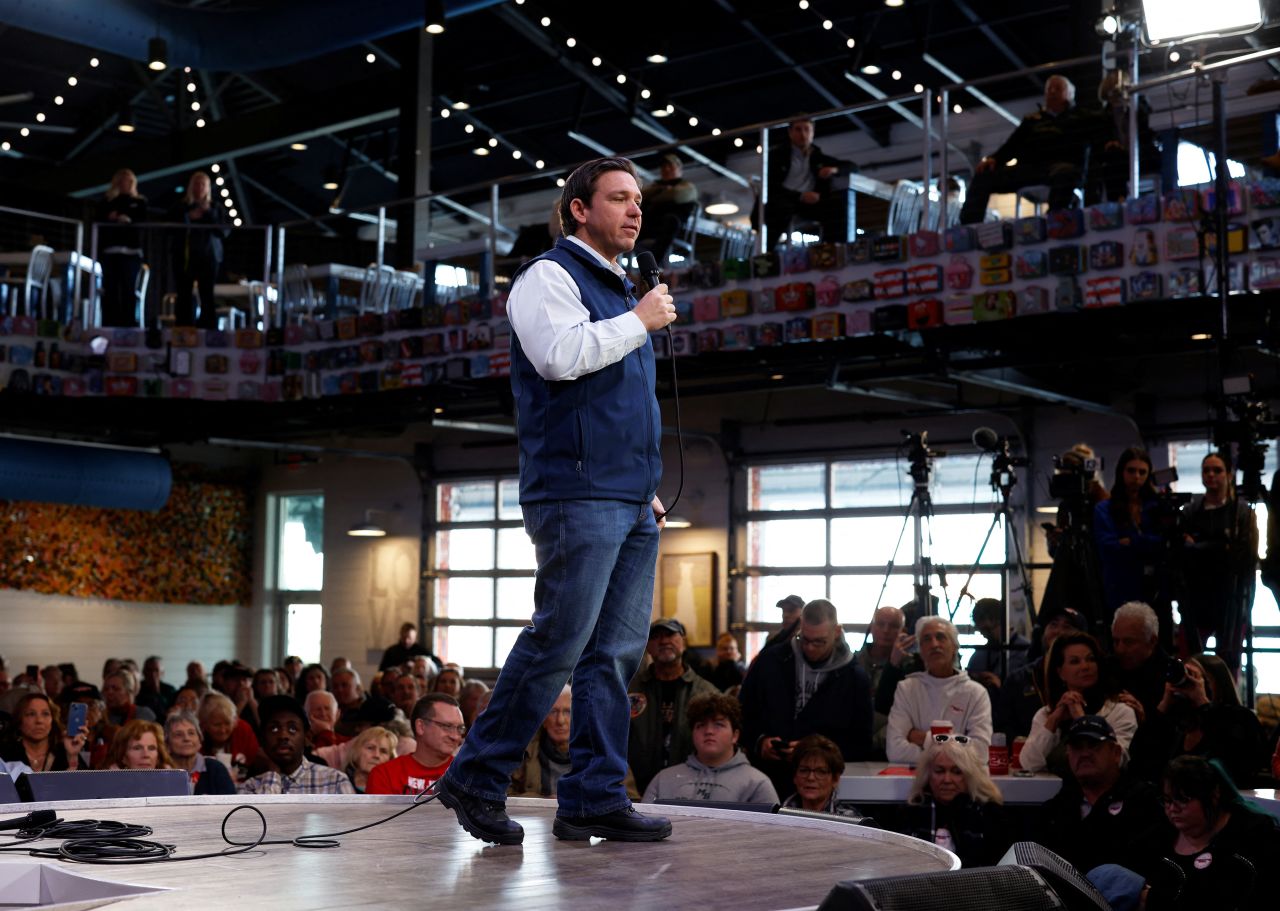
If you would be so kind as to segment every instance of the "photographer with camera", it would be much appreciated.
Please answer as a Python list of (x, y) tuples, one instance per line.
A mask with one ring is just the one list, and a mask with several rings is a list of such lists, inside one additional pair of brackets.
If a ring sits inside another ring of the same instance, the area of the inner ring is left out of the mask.
[(1152, 606), (1160, 622), (1160, 643), (1167, 651), (1172, 649), (1173, 628), (1168, 579), (1168, 532), (1175, 515), (1153, 484), (1152, 459), (1145, 449), (1135, 446), (1125, 450), (1117, 461), (1110, 499), (1095, 506), (1093, 529), (1100, 563), (1107, 627), (1111, 616), (1120, 605), (1130, 601), (1141, 601)]
[(1105, 638), (1107, 611), (1105, 606), (1098, 555), (1093, 529), (1094, 512), (1097, 506), (1111, 496), (1098, 478), (1103, 463), (1086, 443), (1078, 443), (1054, 461), (1055, 470), (1050, 479), (1049, 495), (1060, 501), (1055, 524), (1044, 523), (1047, 547), (1054, 563), (1042, 601), (1041, 612), (1053, 613), (1068, 607), (1079, 611), (1085, 616), (1089, 630), (1101, 639)]
[(1184, 540), (1179, 601), (1182, 633), (1188, 653), (1200, 653), (1211, 634), (1216, 640), (1215, 654), (1224, 661), (1234, 676), (1239, 674), (1245, 621), (1253, 602), (1257, 566), (1258, 534), (1256, 517), (1248, 503), (1236, 496), (1234, 473), (1224, 453), (1209, 453), (1201, 462), (1201, 475), (1206, 493), (1194, 496), (1182, 511), (1179, 526)]
[(1223, 661), (1213, 656), (1202, 655), (1185, 660), (1169, 659), (1163, 698), (1135, 736), (1131, 752), (1135, 771), (1147, 780), (1157, 780), (1162, 770), (1171, 759), (1188, 754), (1219, 761), (1238, 788), (1252, 788), (1259, 773), (1265, 766), (1265, 738), (1256, 714), (1241, 704), (1231, 673)]

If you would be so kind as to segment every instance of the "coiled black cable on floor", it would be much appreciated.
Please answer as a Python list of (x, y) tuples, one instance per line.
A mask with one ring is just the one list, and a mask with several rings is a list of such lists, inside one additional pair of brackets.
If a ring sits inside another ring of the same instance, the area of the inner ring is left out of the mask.
[[(84, 864), (119, 865), (185, 861), (242, 854), (264, 845), (287, 845), (298, 848), (335, 848), (341, 846), (336, 837), (363, 831), (391, 821), (435, 799), (436, 794), (425, 792), (418, 795), (411, 805), (379, 820), (340, 831), (278, 839), (267, 839), (268, 826), (264, 814), (254, 805), (241, 804), (232, 808), (222, 819), (220, 834), (229, 847), (222, 850), (190, 855), (176, 855), (177, 846), (143, 839), (136, 836), (152, 834), (152, 828), (105, 820), (66, 821), (59, 819), (51, 825), (17, 831), (15, 836), (22, 844), (1, 848), (0, 851), (22, 851), (34, 857), (55, 859)], [(235, 814), (242, 810), (249, 810), (257, 816), (262, 827), (258, 835), (253, 841), (237, 841), (228, 834), (227, 825)], [(39, 848), (29, 847), (30, 841), (67, 838), (57, 847)]]

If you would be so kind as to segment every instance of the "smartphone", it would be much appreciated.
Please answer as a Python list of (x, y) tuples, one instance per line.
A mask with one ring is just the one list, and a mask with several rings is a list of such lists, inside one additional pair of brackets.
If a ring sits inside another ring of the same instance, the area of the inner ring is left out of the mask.
[(82, 702), (76, 702), (69, 705), (67, 728), (68, 736), (73, 737), (77, 735), (84, 729), (87, 719), (87, 704)]
[(35, 664), (28, 664), (26, 667), (26, 673), (34, 683), (39, 680), (39, 666)]
[(1151, 480), (1153, 485), (1158, 488), (1166, 487), (1175, 482), (1179, 479), (1178, 473), (1176, 467), (1170, 467), (1156, 470), (1151, 473)]

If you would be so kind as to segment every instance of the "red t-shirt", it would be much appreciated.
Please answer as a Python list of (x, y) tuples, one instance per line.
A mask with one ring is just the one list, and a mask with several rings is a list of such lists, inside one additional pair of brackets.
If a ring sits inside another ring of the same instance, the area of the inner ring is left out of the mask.
[(410, 754), (390, 760), (375, 767), (369, 774), (365, 794), (418, 794), (424, 791), (445, 774), (452, 760), (451, 756), (444, 763), (434, 767), (424, 767)]

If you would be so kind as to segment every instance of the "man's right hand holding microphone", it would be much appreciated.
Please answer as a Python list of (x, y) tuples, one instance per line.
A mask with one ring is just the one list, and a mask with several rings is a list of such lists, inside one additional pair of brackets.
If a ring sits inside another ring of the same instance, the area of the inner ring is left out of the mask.
[(647, 331), (654, 332), (667, 326), (677, 318), (672, 296), (667, 293), (668, 289), (666, 283), (660, 283), (653, 288), (637, 303), (632, 312), (641, 320)]

